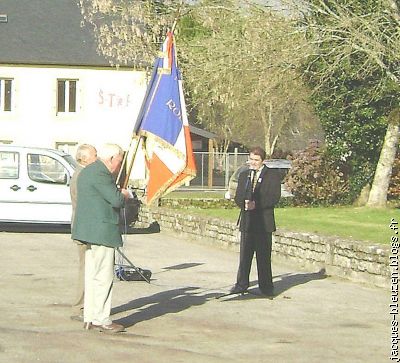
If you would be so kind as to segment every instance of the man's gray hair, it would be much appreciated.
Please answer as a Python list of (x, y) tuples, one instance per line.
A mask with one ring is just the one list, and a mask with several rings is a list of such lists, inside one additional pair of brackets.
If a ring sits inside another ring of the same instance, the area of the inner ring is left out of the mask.
[(90, 153), (92, 150), (96, 150), (93, 145), (87, 144), (82, 144), (77, 148), (76, 157), (75, 156), (76, 160), (79, 163), (85, 162), (88, 158)]
[(108, 160), (115, 156), (120, 155), (122, 156), (124, 153), (123, 149), (118, 145), (116, 144), (107, 143), (107, 144), (102, 145), (98, 150), (97, 154), (100, 159), (104, 160)]

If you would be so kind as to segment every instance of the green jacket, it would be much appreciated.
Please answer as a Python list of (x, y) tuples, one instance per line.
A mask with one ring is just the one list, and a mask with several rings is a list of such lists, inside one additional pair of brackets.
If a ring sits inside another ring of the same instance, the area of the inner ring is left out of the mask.
[(124, 206), (124, 196), (118, 191), (113, 177), (102, 161), (98, 160), (93, 163), (85, 167), (80, 173), (77, 179), (77, 200), (74, 218), (72, 225), (72, 239), (93, 244), (116, 248), (123, 245), (119, 225), (119, 209)]

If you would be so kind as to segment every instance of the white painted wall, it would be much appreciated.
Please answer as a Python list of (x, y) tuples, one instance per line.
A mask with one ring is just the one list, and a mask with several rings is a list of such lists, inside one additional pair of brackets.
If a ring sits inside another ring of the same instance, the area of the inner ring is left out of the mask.
[[(117, 143), (124, 148), (128, 147), (134, 126), (146, 89), (146, 80), (144, 72), (119, 69), (103, 69), (44, 67), (0, 66), (0, 78), (13, 78), (12, 112), (0, 112), (0, 140), (10, 140), (16, 145), (48, 147), (55, 148), (57, 142), (88, 143), (98, 145), (107, 142)], [(56, 110), (57, 82), (58, 78), (77, 79), (77, 113), (57, 114)]]

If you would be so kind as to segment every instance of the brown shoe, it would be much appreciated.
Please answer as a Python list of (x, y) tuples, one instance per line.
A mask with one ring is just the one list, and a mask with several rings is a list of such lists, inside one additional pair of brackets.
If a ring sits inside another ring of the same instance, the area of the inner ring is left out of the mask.
[(116, 333), (123, 332), (125, 329), (126, 328), (122, 325), (115, 323), (110, 323), (112, 324), (104, 325), (99, 325), (91, 324), (91, 327), (88, 329), (96, 329), (100, 331), (100, 332), (109, 333), (111, 334)]

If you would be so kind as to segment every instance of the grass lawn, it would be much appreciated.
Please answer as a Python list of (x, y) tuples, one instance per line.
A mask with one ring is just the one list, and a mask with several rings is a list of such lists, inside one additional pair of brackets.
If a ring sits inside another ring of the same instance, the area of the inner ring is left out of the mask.
[[(295, 207), (275, 208), (275, 215), (278, 228), (287, 229), (293, 231), (306, 232), (310, 232), (322, 235), (335, 236), (352, 239), (369, 241), (374, 243), (389, 244), (394, 233), (389, 227), (391, 218), (394, 218), (400, 224), (400, 210), (393, 208), (380, 209), (362, 208), (350, 207), (321, 207), (315, 208)], [(232, 221), (236, 221), (239, 213), (239, 209), (192, 209), (191, 213), (227, 219)]]

